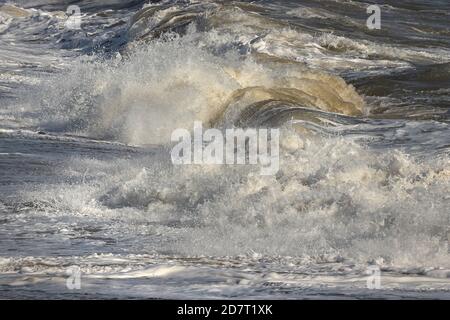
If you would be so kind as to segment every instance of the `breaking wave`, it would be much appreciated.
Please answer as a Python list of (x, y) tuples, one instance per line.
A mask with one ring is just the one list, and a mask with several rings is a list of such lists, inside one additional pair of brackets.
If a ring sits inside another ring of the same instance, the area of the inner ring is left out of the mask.
[[(262, 2), (214, 1), (161, 1), (144, 5), (139, 1), (127, 1), (136, 10), (119, 13), (126, 6), (119, 1), (109, 1), (102, 16), (92, 11), (99, 9), (89, 1), (76, 2), (87, 10), (86, 19), (99, 29), (91, 39), (81, 32), (64, 30), (55, 10), (61, 10), (61, 3), (36, 0), (28, 6), (0, 11), (10, 16), (7, 29), (19, 37), (17, 18), (30, 27), (35, 23), (54, 26), (56, 33), (40, 43), (41, 49), (58, 51), (58, 68), (51, 69), (37, 57), (23, 87), (5, 91), (14, 99), (0, 115), (13, 129), (0, 132), (2, 136), (44, 141), (53, 139), (69, 150), (68, 134), (81, 153), (64, 160), (63, 168), (55, 169), (63, 182), (26, 187), (19, 193), (21, 210), (32, 210), (35, 215), (47, 218), (66, 217), (75, 225), (89, 222), (107, 239), (120, 238), (122, 251), (195, 256), (235, 256), (255, 253), (270, 256), (303, 256), (315, 261), (375, 263), (385, 266), (450, 268), (448, 249), (450, 163), (448, 153), (450, 144), (448, 74), (450, 58), (446, 45), (416, 47), (408, 40), (417, 39), (415, 33), (361, 36), (362, 22), (355, 18), (351, 24), (338, 13), (306, 7), (297, 8), (289, 2), (280, 8)], [(270, 178), (258, 175), (259, 168), (250, 167), (189, 166), (175, 167), (170, 163), (170, 135), (177, 128), (191, 129), (195, 120), (211, 127), (278, 127), (282, 129), (280, 173)], [(106, 160), (97, 158), (103, 142), (92, 147), (93, 140), (105, 140), (117, 147), (123, 143), (136, 149), (115, 151), (126, 156)], [(446, 42), (444, 33), (430, 26), (439, 36), (433, 43)], [(63, 229), (76, 235), (80, 230), (68, 222)], [(340, 34), (331, 33), (327, 20), (333, 20)], [(0, 57), (8, 61), (14, 54), (0, 50)], [(14, 81), (21, 82), (26, 75), (12, 72)], [(27, 131), (13, 131), (25, 128), (43, 133), (37, 137)], [(408, 18), (416, 13), (398, 9)], [(354, 10), (362, 4), (345, 3)], [(356, 30), (353, 37), (348, 36), (349, 29)], [(107, 53), (97, 49), (107, 45)], [(22, 44), (11, 37), (8, 42)]]

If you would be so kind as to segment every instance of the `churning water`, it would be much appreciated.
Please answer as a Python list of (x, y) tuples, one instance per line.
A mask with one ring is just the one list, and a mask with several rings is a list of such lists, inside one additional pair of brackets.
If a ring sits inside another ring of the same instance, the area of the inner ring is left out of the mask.
[[(0, 298), (264, 298), (377, 297), (385, 298), (416, 297), (450, 298), (450, 257), (449, 253), (450, 193), (450, 6), (447, 0), (370, 1), (330, 0), (282, 1), (70, 1), (81, 9), (81, 29), (67, 27), (66, 0), (14, 0), (0, 6)], [(274, 176), (260, 176), (258, 166), (173, 166), (170, 160), (171, 134), (176, 128), (191, 128), (195, 120), (213, 128), (280, 128), (280, 171)], [(382, 269), (381, 290), (366, 289), (367, 267), (375, 265)], [(367, 29), (368, 5), (378, 3), (382, 13), (381, 30)], [(70, 290), (65, 286), (69, 266), (81, 268), (81, 290)]]

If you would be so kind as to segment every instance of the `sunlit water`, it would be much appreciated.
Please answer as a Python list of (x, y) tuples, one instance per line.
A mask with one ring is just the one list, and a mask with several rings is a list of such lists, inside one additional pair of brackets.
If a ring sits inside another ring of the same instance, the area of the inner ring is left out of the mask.
[[(194, 1), (76, 1), (82, 10), (81, 30), (67, 29), (64, 1), (16, 1), (0, 8), (0, 298), (356, 298), (450, 298), (449, 224), (450, 220), (450, 7), (447, 1), (378, 1), (382, 11), (382, 30), (369, 30), (366, 25), (368, 3), (361, 1)], [(177, 128), (191, 129), (195, 120), (214, 128), (245, 127), (281, 127), (280, 171), (274, 176), (261, 176), (258, 166), (173, 166), (170, 157), (170, 134)], [(69, 290), (66, 285), (71, 265), (81, 269), (81, 290)], [(368, 290), (367, 284), (369, 266), (381, 269), (381, 290)]]

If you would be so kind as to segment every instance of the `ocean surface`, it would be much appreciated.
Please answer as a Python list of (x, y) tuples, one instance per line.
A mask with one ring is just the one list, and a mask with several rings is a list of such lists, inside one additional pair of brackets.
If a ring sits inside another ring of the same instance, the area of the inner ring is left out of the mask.
[[(67, 22), (68, 0), (11, 0), (0, 4), (0, 299), (99, 299), (103, 298), (248, 299), (450, 299), (450, 2), (446, 0), (418, 0), (192, 1), (89, 0), (69, 1), (80, 8), (80, 30)], [(260, 176), (258, 166), (173, 166), (170, 158), (171, 134), (177, 128), (191, 129), (195, 120), (215, 128), (281, 128), (280, 172), (272, 176)], [(381, 29), (369, 30), (367, 6), (375, 4), (381, 8)], [(374, 267), (380, 270), (382, 285), (374, 290), (367, 284)], [(66, 285), (79, 278), (79, 288)]]

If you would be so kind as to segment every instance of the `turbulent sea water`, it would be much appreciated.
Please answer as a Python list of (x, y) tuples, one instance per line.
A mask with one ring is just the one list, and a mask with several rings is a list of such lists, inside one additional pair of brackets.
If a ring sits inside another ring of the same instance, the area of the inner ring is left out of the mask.
[[(0, 3), (0, 298), (85, 298), (262, 298), (266, 299), (333, 298), (427, 298), (450, 299), (450, 3), (446, 0), (363, 1), (339, 0), (271, 1), (141, 1), (137, 0), (69, 1), (81, 8), (81, 30), (66, 28), (68, 0), (14, 0)], [(280, 171), (275, 176), (260, 176), (258, 166), (173, 166), (170, 160), (170, 135), (175, 128), (191, 129), (195, 120), (216, 128), (243, 127), (281, 127)], [(381, 30), (369, 30), (366, 25), (368, 5), (379, 4), (382, 15)], [(368, 267), (376, 265), (381, 269), (381, 290), (367, 289)], [(71, 265), (81, 269), (81, 290), (69, 290), (65, 285)]]

